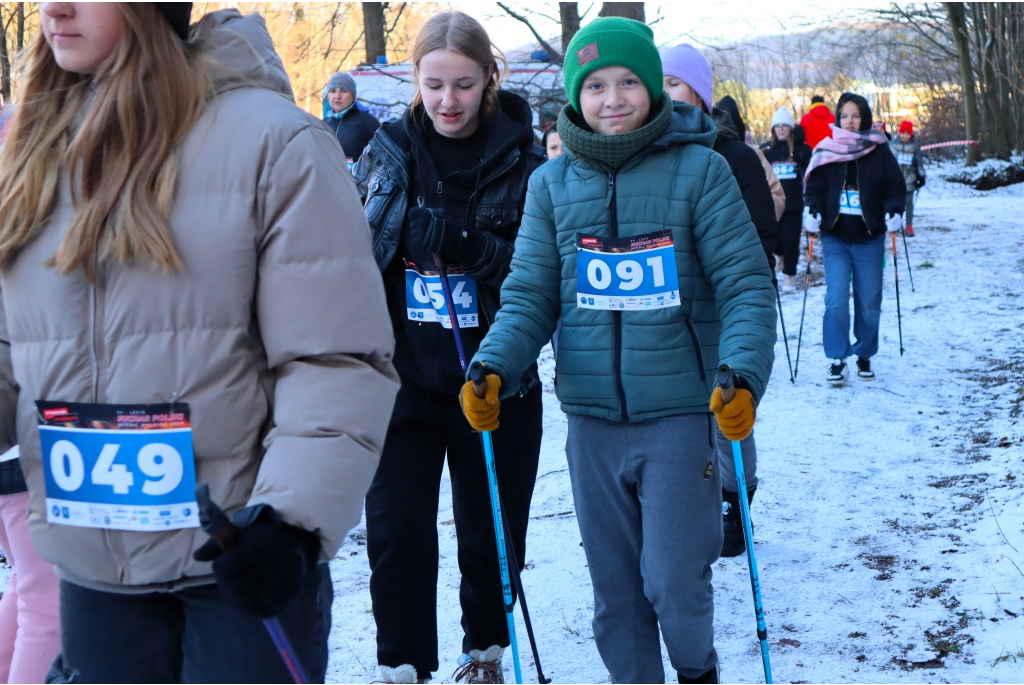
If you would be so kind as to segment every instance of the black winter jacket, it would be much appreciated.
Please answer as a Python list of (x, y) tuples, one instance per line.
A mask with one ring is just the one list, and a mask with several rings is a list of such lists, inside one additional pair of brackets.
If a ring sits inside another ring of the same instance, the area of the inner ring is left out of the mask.
[[(833, 163), (815, 168), (806, 180), (804, 195), (804, 201), (810, 213), (821, 217), (821, 230), (828, 233), (834, 228), (839, 217), (840, 196), (846, 184), (849, 164), (855, 164), (862, 212), (868, 236), (880, 235), (886, 231), (885, 214), (903, 214), (905, 210), (907, 189), (902, 171), (888, 144), (878, 146), (868, 154), (850, 163)], [(837, 116), (846, 100), (857, 102), (862, 116), (860, 131), (871, 129), (872, 119), (871, 112), (866, 102), (861, 96), (844, 94), (837, 106)]]
[[(779, 178), (786, 196), (785, 213), (803, 212), (803, 177), (810, 160), (811, 150), (806, 144), (799, 144), (795, 142), (791, 153), (789, 141), (778, 141), (773, 145), (769, 145), (764, 148), (765, 157), (771, 162)], [(781, 169), (776, 165), (793, 164), (795, 168), (791, 174), (780, 173)]]
[(340, 119), (330, 117), (324, 120), (335, 133), (343, 148), (346, 157), (351, 160), (358, 160), (366, 146), (381, 125), (380, 121), (368, 112), (358, 108), (355, 104), (350, 112)]
[[(408, 209), (416, 206), (416, 196), (427, 195), (425, 205), (433, 208), (442, 203), (446, 216), (475, 217), (466, 228), (481, 232), (488, 242), (482, 256), (475, 264), (462, 264), (464, 274), (476, 282), (480, 317), (479, 327), (462, 329), (462, 340), (467, 359), (472, 357), (498, 311), (500, 287), (508, 273), (524, 205), (528, 181), (533, 171), (547, 160), (543, 150), (534, 143), (531, 108), (523, 98), (503, 90), (499, 94), (499, 108), (483, 126), (486, 138), (480, 165), (442, 180), (447, 188), (452, 183), (471, 184), (451, 191), (469, 199), (467, 206), (457, 209), (444, 200), (451, 194), (446, 189), (440, 200), (431, 196), (438, 180), (424, 136), (437, 134), (424, 132), (412, 119), (423, 114), (407, 110), (402, 118), (385, 123), (375, 134), (353, 170), (371, 229), (374, 253), (383, 274), (396, 336), (395, 366), (402, 376), (429, 391), (446, 394), (457, 394), (464, 380), (452, 332), (435, 323), (419, 324), (408, 320), (405, 298), (405, 266), (402, 255), (408, 220)], [(538, 383), (535, 365), (520, 379), (522, 392)]]
[(742, 134), (737, 130), (734, 119), (729, 112), (715, 108), (712, 113), (712, 118), (718, 130), (718, 134), (713, 149), (725, 158), (739, 186), (742, 196), (766, 254), (769, 266), (774, 274), (775, 262), (774, 249), (778, 234), (778, 225), (775, 212), (775, 205), (763, 165), (756, 151), (742, 140)]

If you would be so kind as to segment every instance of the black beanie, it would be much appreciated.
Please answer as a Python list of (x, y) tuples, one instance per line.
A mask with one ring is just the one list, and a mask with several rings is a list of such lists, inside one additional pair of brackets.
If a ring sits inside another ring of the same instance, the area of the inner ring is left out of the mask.
[(167, 20), (170, 24), (172, 28), (181, 40), (187, 41), (189, 36), (190, 19), (193, 2), (158, 2), (154, 4), (156, 8)]

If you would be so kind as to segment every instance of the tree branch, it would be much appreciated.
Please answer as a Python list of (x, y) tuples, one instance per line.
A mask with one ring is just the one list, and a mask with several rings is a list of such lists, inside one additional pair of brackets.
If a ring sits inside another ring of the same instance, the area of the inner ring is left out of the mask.
[(563, 62), (563, 56), (561, 52), (556, 50), (543, 38), (532, 24), (528, 18), (515, 12), (507, 5), (501, 2), (495, 3), (510, 16), (520, 22), (526, 25), (542, 47), (560, 64)]

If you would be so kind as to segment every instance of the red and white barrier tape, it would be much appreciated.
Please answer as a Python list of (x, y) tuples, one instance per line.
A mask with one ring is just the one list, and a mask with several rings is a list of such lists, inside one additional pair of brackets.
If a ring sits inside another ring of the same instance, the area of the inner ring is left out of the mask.
[(957, 141), (953, 141), (931, 144), (919, 147), (921, 151), (929, 150), (929, 149), (958, 146), (972, 144), (976, 147), (980, 141), (974, 140), (961, 140)]

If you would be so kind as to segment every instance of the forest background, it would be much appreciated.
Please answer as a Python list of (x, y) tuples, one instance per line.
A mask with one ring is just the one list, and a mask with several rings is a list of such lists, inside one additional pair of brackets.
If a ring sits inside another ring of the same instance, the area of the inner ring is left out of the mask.
[[(696, 17), (688, 27), (685, 4), (640, 2), (402, 3), (237, 3), (197, 2), (193, 8), (193, 20), (211, 11), (228, 7), (263, 14), (290, 77), (299, 106), (316, 115), (321, 115), (320, 90), (332, 72), (382, 62), (393, 64), (406, 61), (418, 30), (430, 16), (453, 5), (471, 13), (493, 29), (500, 20), (527, 29), (530, 39), (521, 46), (503, 46), (517, 62), (542, 58), (560, 65), (562, 47), (586, 21), (601, 15), (629, 16), (656, 27), (672, 24), (669, 43), (691, 41), (705, 52), (715, 71), (715, 98), (732, 94), (759, 140), (767, 135), (772, 112), (779, 106), (788, 106), (797, 118), (807, 110), (811, 94), (821, 92), (831, 103), (844, 90), (858, 91), (870, 98), (877, 115), (891, 126), (908, 117), (922, 129), (921, 143), (976, 139), (980, 144), (948, 149), (954, 154), (967, 154), (969, 165), (986, 155), (1008, 160), (1012, 152), (1024, 148), (1024, 3), (911, 3), (839, 8), (828, 12), (828, 19), (798, 20), (788, 17), (753, 25), (743, 37), (734, 37), (745, 25), (742, 17), (721, 16), (716, 23), (718, 35), (707, 35), (705, 19)], [(0, 2), (0, 92), (5, 102), (18, 102), (18, 55), (38, 32), (38, 3)]]

